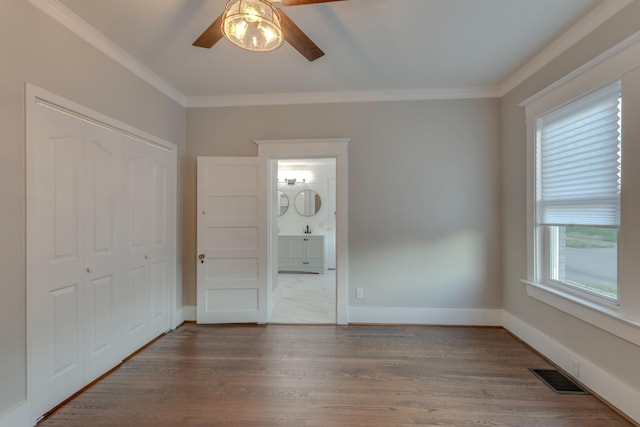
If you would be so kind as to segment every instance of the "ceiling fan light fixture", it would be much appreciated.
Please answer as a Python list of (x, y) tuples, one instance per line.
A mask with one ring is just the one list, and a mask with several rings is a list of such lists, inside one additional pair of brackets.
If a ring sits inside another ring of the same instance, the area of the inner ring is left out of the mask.
[(247, 50), (262, 52), (275, 50), (282, 45), (284, 40), (280, 22), (280, 16), (276, 8), (266, 0), (228, 0), (225, 10), (222, 23), (222, 33), (228, 40), (237, 46)]

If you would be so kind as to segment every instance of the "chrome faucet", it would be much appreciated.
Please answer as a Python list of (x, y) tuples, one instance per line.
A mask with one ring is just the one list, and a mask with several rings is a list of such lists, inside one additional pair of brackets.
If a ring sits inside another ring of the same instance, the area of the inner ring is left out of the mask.
[(309, 226), (308, 224), (304, 230), (304, 233), (307, 234), (311, 234), (311, 228), (310, 230)]

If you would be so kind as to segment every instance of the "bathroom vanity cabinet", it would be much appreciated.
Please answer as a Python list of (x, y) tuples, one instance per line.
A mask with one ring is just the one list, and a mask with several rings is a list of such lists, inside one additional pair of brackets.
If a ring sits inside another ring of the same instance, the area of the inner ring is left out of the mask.
[(324, 257), (325, 249), (324, 236), (320, 235), (280, 235), (278, 238), (278, 252), (279, 256), (278, 271), (301, 272), (308, 272), (322, 274), (325, 269), (325, 261)]

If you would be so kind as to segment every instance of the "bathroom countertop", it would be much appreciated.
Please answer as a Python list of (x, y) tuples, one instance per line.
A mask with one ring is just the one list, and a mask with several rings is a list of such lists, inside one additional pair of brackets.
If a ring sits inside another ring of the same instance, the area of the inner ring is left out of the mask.
[(314, 236), (322, 236), (324, 237), (326, 235), (319, 233), (313, 233), (309, 234), (301, 233), (286, 233), (284, 234), (278, 234), (278, 236), (287, 237), (298, 237), (303, 236), (301, 237)]

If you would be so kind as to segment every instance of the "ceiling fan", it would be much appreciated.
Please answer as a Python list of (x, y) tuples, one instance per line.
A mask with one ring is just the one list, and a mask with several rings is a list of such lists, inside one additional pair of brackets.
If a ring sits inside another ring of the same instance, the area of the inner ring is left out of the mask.
[(279, 3), (283, 6), (294, 6), (324, 3), (345, 0), (228, 0), (225, 10), (193, 43), (195, 47), (210, 48), (224, 36), (238, 46), (249, 50), (260, 51), (274, 50), (286, 41), (290, 44), (310, 62), (322, 57), (324, 53), (285, 13), (281, 8), (274, 7), (271, 3)]

